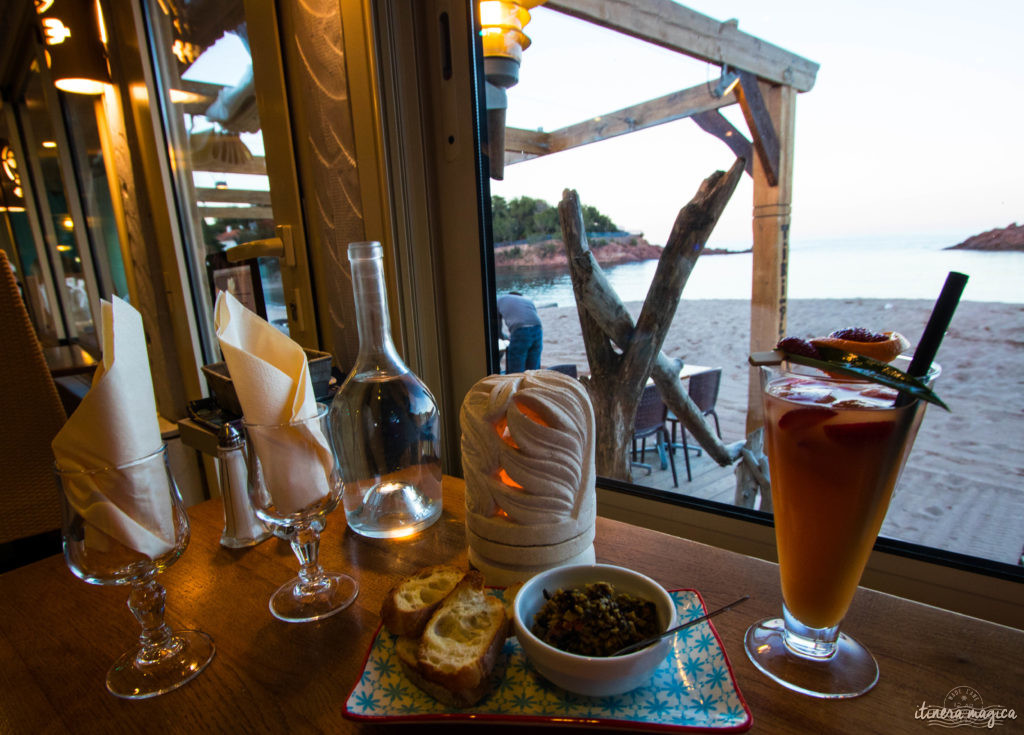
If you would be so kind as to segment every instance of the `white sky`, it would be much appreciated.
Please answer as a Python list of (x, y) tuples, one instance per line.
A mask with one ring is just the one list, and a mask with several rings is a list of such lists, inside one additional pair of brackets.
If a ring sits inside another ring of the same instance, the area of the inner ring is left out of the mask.
[[(864, 0), (842, 3), (817, 0), (695, 0), (684, 4), (718, 20), (739, 19), (739, 29), (821, 64), (814, 89), (797, 97), (792, 238), (794, 242), (875, 235), (936, 236), (953, 244), (974, 233), (1024, 220), (1024, 150), (1018, 140), (1024, 115), (1024, 0), (886, 0)], [(627, 230), (643, 231), (651, 242), (663, 244), (677, 212), (707, 175), (732, 164), (733, 156), (726, 146), (688, 120), (684, 120), (505, 168), (505, 181), (491, 181), (491, 193), (511, 198), (525, 194), (556, 204), (565, 187), (578, 189), (583, 203), (596, 206)], [(572, 19), (541, 6), (526, 29), (534, 44), (524, 53), (519, 84), (509, 90), (508, 125), (549, 131), (699, 83), (717, 81), (720, 69)], [(751, 181), (744, 177), (713, 237), (712, 246), (749, 247)], [(737, 105), (723, 112), (742, 131), (748, 131)]]

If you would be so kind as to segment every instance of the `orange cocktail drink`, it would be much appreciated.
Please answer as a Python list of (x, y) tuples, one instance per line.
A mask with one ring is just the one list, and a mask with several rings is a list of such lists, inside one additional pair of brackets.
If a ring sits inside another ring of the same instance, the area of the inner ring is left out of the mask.
[(862, 327), (841, 328), (822, 338), (785, 337), (772, 352), (752, 353), (750, 363), (760, 367), (764, 415), (764, 445), (767, 462), (770, 487), (783, 600), (783, 617), (768, 617), (751, 624), (744, 637), (744, 650), (755, 667), (783, 686), (806, 695), (828, 699), (854, 698), (868, 692), (878, 681), (879, 667), (868, 649), (840, 629), (857, 587), (922, 419), (926, 402), (949, 409), (930, 388), (941, 370), (933, 360), (967, 277), (951, 273), (912, 358), (899, 356), (911, 343), (897, 331), (874, 332)]
[(884, 518), (895, 485), (918, 423), (919, 403), (895, 407), (896, 391), (871, 383), (822, 375), (803, 375), (771, 371), (764, 388), (766, 453), (769, 461), (780, 572), (784, 602), (789, 614), (809, 629), (828, 629), (838, 625), (847, 611)]

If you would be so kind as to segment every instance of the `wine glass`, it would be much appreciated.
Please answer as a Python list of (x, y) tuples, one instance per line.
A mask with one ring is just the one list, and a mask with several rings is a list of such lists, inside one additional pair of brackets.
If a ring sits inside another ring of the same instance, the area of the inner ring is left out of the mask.
[(320, 533), (326, 524), (326, 515), (335, 509), (342, 495), (343, 485), (331, 440), (327, 405), (317, 403), (315, 416), (277, 425), (261, 425), (242, 421), (247, 436), (248, 488), (250, 499), (258, 517), (273, 527), (276, 535), (287, 537), (300, 563), (298, 575), (278, 588), (272, 596), (269, 604), (272, 615), (285, 622), (305, 622), (318, 620), (340, 612), (355, 600), (359, 586), (351, 576), (325, 571), (318, 562)]
[[(878, 666), (870, 652), (853, 638), (839, 631), (886, 513), (888, 504), (924, 414), (924, 401), (898, 401), (896, 391), (865, 381), (830, 375), (784, 362), (782, 367), (761, 366), (762, 392), (765, 410), (765, 445), (769, 463), (779, 567), (783, 595), (783, 617), (763, 619), (748, 629), (744, 648), (756, 667), (783, 686), (811, 696), (834, 699), (856, 697), (870, 690), (878, 680)], [(934, 364), (925, 382), (933, 382), (940, 370)]]
[(188, 518), (167, 461), (165, 446), (148, 456), (122, 465), (80, 470), (55, 469), (61, 485), (63, 548), (68, 566), (75, 575), (88, 583), (102, 585), (131, 585), (127, 605), (142, 626), (137, 646), (119, 657), (107, 674), (106, 686), (113, 695), (129, 699), (146, 699), (174, 689), (196, 677), (212, 659), (216, 649), (211, 638), (199, 630), (172, 631), (164, 622), (165, 590), (154, 578), (181, 557), (189, 541)]

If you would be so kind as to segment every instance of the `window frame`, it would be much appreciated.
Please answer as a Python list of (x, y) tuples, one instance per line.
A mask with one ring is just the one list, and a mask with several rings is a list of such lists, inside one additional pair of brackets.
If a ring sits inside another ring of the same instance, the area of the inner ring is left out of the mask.
[[(425, 246), (444, 266), (436, 272), (442, 286), (430, 323), (405, 320), (405, 330), (419, 334), (422, 345), (439, 335), (443, 392), (442, 413), (457, 418), (460, 401), (475, 381), (499, 367), (491, 329), (496, 312), (489, 214), (490, 188), (483, 162), (482, 73), (479, 42), (452, 34), (454, 73), (470, 76), (450, 88), (421, 74), (421, 92), (413, 95), (402, 80), (417, 79), (418, 53), (427, 53), (433, 64), (437, 64), (436, 18), (448, 12), (452, 29), (459, 30), (474, 11), (471, 0), (436, 0), (413, 7), (395, 3), (389, 16), (376, 15), (378, 25), (382, 18), (409, 17), (414, 44), (406, 49), (382, 32), (378, 45), (380, 63), (391, 70), (381, 77), (382, 93), (392, 115), (419, 122), (424, 134), (416, 146), (393, 148), (386, 167), (425, 167), (425, 177), (407, 184), (395, 198), (417, 198), (426, 207), (424, 221), (406, 222), (396, 233), (396, 247), (405, 251)], [(897, 595), (1010, 625), (1019, 625), (1024, 568), (886, 538), (878, 538), (860, 584)], [(758, 511), (668, 493), (598, 477), (598, 511), (600, 515), (775, 561), (774, 529), (769, 515)], [(451, 154), (447, 132), (469, 123), (474, 126), (474, 156)], [(449, 449), (458, 442), (457, 421), (449, 419), (444, 436)], [(480, 301), (472, 315), (466, 311), (467, 294), (478, 293)], [(469, 279), (453, 279), (449, 263), (458, 262)], [(475, 218), (466, 214), (465, 201), (477, 201), (479, 210)], [(461, 464), (451, 451), (446, 451), (448, 473)], [(396, 119), (385, 122), (384, 140), (391, 140)]]

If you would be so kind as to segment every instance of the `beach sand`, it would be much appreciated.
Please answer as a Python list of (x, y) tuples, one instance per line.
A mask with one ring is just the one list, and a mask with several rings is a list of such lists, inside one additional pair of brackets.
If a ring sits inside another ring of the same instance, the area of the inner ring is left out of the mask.
[[(1024, 304), (961, 302), (936, 358), (943, 369), (935, 390), (952, 410), (948, 413), (933, 406), (929, 408), (881, 533), (903, 540), (1018, 565), (1024, 546)], [(679, 306), (662, 351), (692, 364), (723, 367), (723, 379), (717, 407), (725, 442), (743, 440), (747, 395), (749, 336), (749, 302), (737, 300), (684, 300)], [(839, 327), (853, 326), (900, 331), (916, 346), (933, 304), (928, 300), (838, 299), (834, 300), (793, 300), (788, 303), (787, 334), (800, 337), (821, 336)], [(588, 369), (575, 305), (540, 309), (544, 330), (543, 366), (574, 362), (582, 374)], [(633, 302), (627, 306), (635, 318), (642, 304)], [(681, 468), (680, 492), (686, 492), (685, 474)]]

